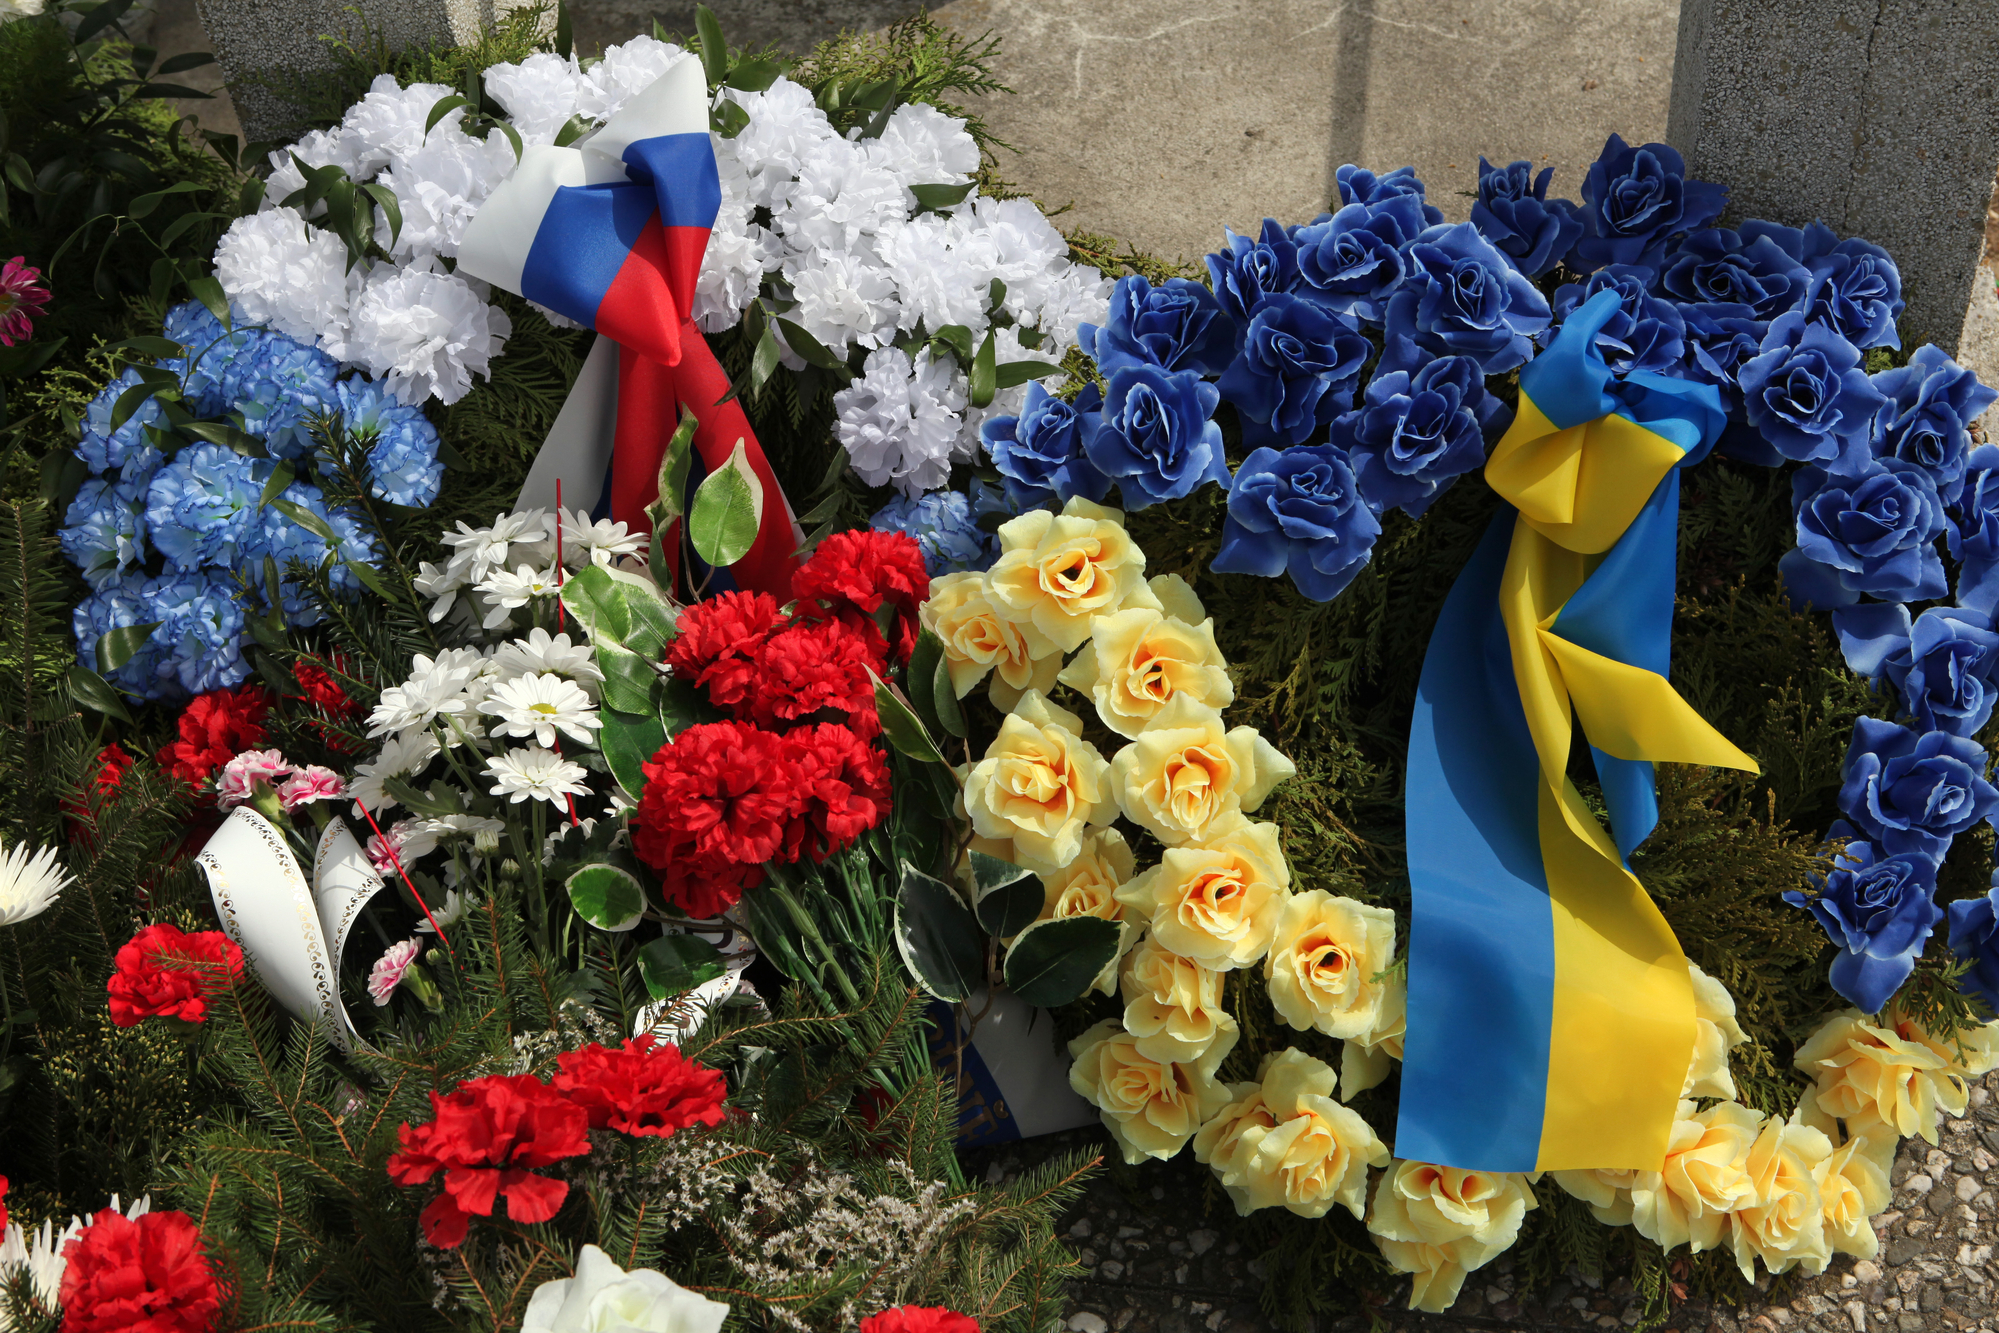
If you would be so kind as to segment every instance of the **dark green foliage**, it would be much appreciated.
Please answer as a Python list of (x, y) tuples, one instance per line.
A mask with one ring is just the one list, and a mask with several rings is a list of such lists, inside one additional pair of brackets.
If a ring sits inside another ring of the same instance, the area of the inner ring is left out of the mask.
[(999, 40), (991, 33), (967, 39), (922, 12), (872, 34), (845, 33), (819, 46), (787, 76), (819, 93), (831, 84), (858, 85), (895, 79), (899, 101), (929, 103), (948, 115), (964, 119), (969, 132), (990, 162), (992, 149), (1011, 147), (995, 138), (977, 111), (949, 99), (962, 96), (974, 98), (1011, 91), (990, 70)]

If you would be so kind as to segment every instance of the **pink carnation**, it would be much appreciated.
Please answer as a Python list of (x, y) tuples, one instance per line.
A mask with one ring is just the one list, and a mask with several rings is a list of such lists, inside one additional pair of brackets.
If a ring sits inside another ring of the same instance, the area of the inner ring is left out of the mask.
[(367, 989), (376, 1007), (386, 1006), (412, 963), (417, 959), (421, 946), (417, 940), (409, 939), (391, 946), (372, 967), (367, 984)]
[(314, 801), (341, 798), (345, 793), (345, 784), (338, 774), (322, 766), (306, 766), (297, 769), (276, 791), (284, 809), (290, 811)]
[(217, 781), (217, 805), (223, 809), (229, 809), (246, 801), (254, 794), (256, 782), (261, 780), (275, 787), (279, 782), (294, 771), (294, 765), (276, 749), (242, 751), (225, 765)]
[(395, 823), (382, 833), (369, 837), (365, 850), (377, 873), (387, 879), (394, 879), (414, 861), (435, 849), (438, 835), (422, 828), (419, 821), (406, 819)]

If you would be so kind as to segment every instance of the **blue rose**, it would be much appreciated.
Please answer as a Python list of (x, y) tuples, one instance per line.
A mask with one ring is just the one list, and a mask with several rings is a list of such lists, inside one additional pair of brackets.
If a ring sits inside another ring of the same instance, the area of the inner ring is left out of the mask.
[(1999, 446), (1987, 444), (1972, 450), (1966, 460), (1967, 470), (1947, 535), (1951, 555), (1961, 562), (1957, 587), (1958, 604), (1990, 614), (1999, 613)]
[(1686, 236), (1667, 262), (1660, 278), (1660, 287), (1676, 301), (1686, 304), (1744, 305), (1750, 307), (1758, 320), (1767, 321), (1798, 306), (1809, 275), (1803, 263), (1765, 234), (1748, 239), (1736, 231), (1711, 228)]
[(1469, 223), (1429, 228), (1407, 247), (1405, 281), (1390, 299), (1386, 315), (1386, 339), (1381, 368), (1386, 371), (1411, 370), (1435, 356), (1471, 356), (1486, 374), (1500, 374), (1522, 365), (1532, 355), (1534, 338), (1550, 326), (1550, 308), (1538, 288)]
[(1211, 419), (1220, 397), (1217, 388), (1189, 370), (1171, 374), (1153, 365), (1124, 366), (1110, 376), (1099, 428), (1086, 439), (1084, 447), (1091, 466), (1118, 483), (1125, 508), (1134, 510), (1187, 495), (1207, 481), (1226, 486), (1229, 480), (1220, 427)]
[(1293, 291), (1300, 283), (1296, 245), (1291, 233), (1272, 219), (1265, 218), (1258, 239), (1240, 236), (1225, 228), (1225, 251), (1205, 256), (1216, 299), (1234, 323), (1238, 348), (1254, 308), (1268, 293)]
[(252, 460), (220, 445), (203, 442), (184, 449), (153, 477), (147, 492), (146, 520), (153, 542), (176, 570), (192, 571), (203, 566), (233, 567), (260, 549), (261, 494), (274, 465), (268, 460)]
[(1369, 560), (1381, 525), (1360, 494), (1344, 451), (1330, 444), (1279, 450), (1256, 448), (1237, 470), (1230, 492), (1222, 543), (1212, 567), (1216, 571), (1254, 574), (1273, 578), (1288, 572), (1298, 590), (1313, 601), (1329, 601), (1343, 591)]
[(327, 354), (277, 333), (269, 333), (240, 362), (243, 371), (236, 379), (231, 406), (242, 415), (245, 430), (263, 439), (271, 454), (286, 458), (301, 458), (313, 449), (312, 428), (315, 419), (333, 410), (337, 401), (335, 381), (339, 365)]
[(1125, 366), (1150, 365), (1170, 371), (1191, 370), (1203, 375), (1218, 375), (1229, 363), (1236, 345), (1235, 326), (1210, 290), (1197, 281), (1175, 278), (1155, 288), (1141, 275), (1129, 275), (1114, 284), (1106, 323), (1101, 329), (1086, 323), (1079, 325), (1078, 340), (1105, 376)]
[(1483, 375), (1474, 361), (1454, 356), (1429, 362), (1412, 376), (1402, 371), (1375, 375), (1366, 388), (1363, 406), (1334, 422), (1333, 442), (1346, 448), (1361, 494), (1377, 513), (1398, 507), (1419, 518), (1454, 479), (1483, 465), (1487, 450), (1480, 411), (1489, 403), (1488, 419), (1503, 407), (1486, 392)]
[(424, 507), (436, 500), (445, 466), (438, 459), (440, 443), (437, 431), (420, 408), (403, 404), (381, 384), (358, 376), (336, 383), (334, 406), (341, 415), (345, 430), (366, 446), (371, 492), (376, 498), (401, 506)]
[(1892, 459), (1872, 464), (1856, 478), (1835, 477), (1820, 467), (1804, 467), (1792, 478), (1798, 546), (1780, 561), (1780, 572), (1794, 605), (1810, 602), (1825, 610), (1851, 604), (1862, 594), (1897, 602), (1929, 600), (1942, 596), (1947, 585), (1934, 542), (1944, 529), (1943, 507), (1927, 474), (1913, 465)]
[(1404, 166), (1380, 176), (1367, 169), (1345, 163), (1336, 170), (1336, 185), (1342, 205), (1357, 203), (1375, 204), (1397, 196), (1406, 196), (1417, 200), (1422, 209), (1426, 225), (1438, 225), (1443, 220), (1441, 211), (1425, 202), (1425, 187), (1411, 166)]
[(1670, 237), (1707, 226), (1723, 211), (1727, 190), (1725, 186), (1685, 179), (1685, 163), (1678, 151), (1658, 142), (1634, 148), (1612, 133), (1598, 159), (1589, 168), (1582, 186), (1584, 230), (1568, 256), (1569, 265), (1584, 273), (1615, 263), (1661, 267)]
[(912, 538), (922, 551), (927, 573), (933, 578), (956, 572), (982, 572), (998, 557), (997, 537), (979, 527), (967, 495), (952, 491), (937, 491), (918, 497), (898, 495), (868, 520), (871, 530), (900, 532)]
[(1921, 728), (1972, 737), (1987, 724), (1999, 699), (1999, 633), (1994, 633), (1992, 617), (1983, 612), (1957, 608), (1931, 607), (1914, 619), (1906, 651), (1891, 656), (1882, 664), (1885, 677), (1902, 695), (1905, 709)]
[(1391, 194), (1374, 203), (1350, 203), (1331, 216), (1294, 232), (1301, 284), (1297, 292), (1329, 310), (1363, 324), (1379, 325), (1383, 321), (1387, 299), (1403, 278), (1406, 265), (1403, 249), (1426, 229), (1420, 195)]
[(1599, 270), (1583, 284), (1565, 284), (1556, 290), (1552, 310), (1557, 321), (1565, 321), (1578, 305), (1605, 289), (1618, 293), (1619, 306), (1597, 334), (1595, 342), (1611, 369), (1621, 375), (1636, 369), (1664, 373), (1677, 369), (1684, 355), (1686, 325), (1681, 313), (1672, 303), (1649, 293), (1657, 275), (1651, 269), (1614, 263)]
[(1282, 293), (1267, 296), (1252, 316), (1242, 351), (1220, 379), (1217, 388), (1245, 419), (1245, 438), (1282, 445), (1301, 444), (1313, 438), (1340, 412), (1351, 406), (1360, 371), (1372, 350), (1370, 342), (1313, 301)]
[(1538, 278), (1553, 268), (1571, 249), (1584, 228), (1576, 204), (1564, 199), (1547, 200), (1546, 193), (1554, 168), (1543, 169), (1536, 177), (1531, 161), (1517, 161), (1496, 169), (1480, 156), (1477, 198), (1470, 211), (1470, 222), (1529, 278)]
[(1918, 734), (1899, 724), (1863, 716), (1858, 720), (1843, 766), (1844, 779), (1839, 798), (1839, 809), (1889, 855), (1915, 852), (1941, 860), (1955, 836), (1990, 818), (1999, 801), (1999, 792), (1985, 777), (1986, 753), (1976, 741), (1942, 732)]
[[(1786, 891), (1786, 901), (1809, 909), (1841, 952), (1831, 966), (1829, 979), (1836, 992), (1867, 1013), (1879, 1013), (1907, 978), (1943, 911), (1934, 902), (1937, 861), (1919, 851), (1887, 856), (1866, 840), (1849, 841), (1814, 894)], [(1830, 837), (1854, 839), (1854, 830), (1842, 821), (1833, 826)]]
[(1812, 259), (1800, 309), (1808, 320), (1834, 328), (1843, 337), (1862, 349), (1901, 346), (1895, 322), (1907, 306), (1901, 295), (1899, 271), (1885, 250), (1864, 240), (1853, 238), (1839, 242), (1830, 252)]
[(1102, 393), (1094, 384), (1086, 385), (1072, 403), (1055, 396), (1039, 383), (1031, 380), (1019, 415), (991, 417), (981, 425), (981, 439), (1002, 477), (1008, 500), (1021, 511), (1052, 503), (1059, 506), (1078, 494), (1093, 502), (1101, 501), (1109, 490), (1111, 480), (1093, 465), (1084, 449), (1087, 441), (1097, 430), (1101, 417)]
[(1773, 320), (1756, 357), (1744, 364), (1738, 374), (1747, 424), (1760, 430), (1768, 442), (1788, 460), (1820, 462), (1851, 475), (1861, 467), (1868, 455), (1870, 437), (1886, 401), (1860, 367), (1861, 355), (1852, 343), (1827, 326), (1807, 322), (1800, 312), (1790, 312)]
[(1999, 1014), (1999, 875), (1995, 875), (1995, 886), (1983, 897), (1954, 902), (1949, 907), (1948, 945), (1957, 958), (1972, 965), (1959, 981), (1962, 991), (1983, 1001), (1989, 1010)]
[(1690, 304), (1677, 307), (1684, 324), (1685, 365), (1687, 377), (1717, 387), (1732, 418), (1742, 417), (1743, 403), (1738, 376), (1741, 368), (1758, 355), (1768, 327), (1749, 306), (1726, 304)]
[(94, 590), (123, 575), (125, 569), (146, 559), (145, 481), (93, 479), (84, 483), (66, 513), (59, 541), (66, 556), (80, 569), (86, 581)]
[(1903, 367), (1891, 368), (1872, 377), (1872, 385), (1888, 402), (1882, 433), (1874, 446), (1877, 455), (1897, 457), (1924, 467), (1933, 477), (1946, 504), (1955, 504), (1961, 491), (1971, 445), (1967, 427), (1999, 398), (1999, 392), (1981, 385), (1974, 373), (1956, 363), (1935, 344), (1924, 344)]

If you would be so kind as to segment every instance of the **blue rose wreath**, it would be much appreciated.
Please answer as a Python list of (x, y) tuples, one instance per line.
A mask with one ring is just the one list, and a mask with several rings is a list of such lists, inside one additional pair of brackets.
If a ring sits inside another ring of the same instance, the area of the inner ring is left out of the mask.
[[(986, 421), (981, 437), (1015, 507), (1104, 500), (1113, 486), (1131, 511), (1182, 497), (1211, 481), (1229, 492), (1216, 571), (1288, 577), (1311, 600), (1337, 598), (1368, 563), (1388, 510), (1418, 518), (1460, 477), (1478, 468), (1513, 416), (1507, 382), (1586, 300), (1613, 291), (1618, 305), (1595, 342), (1614, 374), (1645, 371), (1715, 386), (1730, 416), (1718, 450), (1742, 463), (1800, 466), (1792, 476), (1797, 545), (1778, 566), (1792, 604), (1829, 611), (1849, 665), (1899, 701), (1900, 722), (1861, 717), (1845, 760), (1834, 839), (1847, 840), (1828, 877), (1786, 897), (1815, 915), (1839, 950), (1829, 977), (1836, 992), (1870, 1014), (1885, 1009), (1946, 913), (1935, 901), (1938, 869), (1953, 838), (1999, 815), (1980, 732), (1999, 701), (1999, 446), (1973, 447), (1968, 427), (1999, 395), (1933, 345), (1870, 375), (1868, 353), (1900, 348), (1901, 280), (1891, 257), (1869, 241), (1760, 221), (1718, 228), (1726, 187), (1688, 179), (1680, 154), (1662, 143), (1631, 147), (1614, 134), (1583, 180), (1581, 204), (1546, 197), (1551, 171), (1481, 162), (1470, 222), (1447, 226), (1412, 171), (1338, 170), (1339, 210), (1293, 227), (1266, 219), (1255, 238), (1235, 235), (1206, 260), (1210, 281), (1120, 279), (1105, 326), (1081, 331), (1101, 378), (1067, 401), (1034, 387), (1022, 412)], [(1987, 897), (1950, 904), (1945, 928), (1967, 992), (1999, 1011), (1999, 880)], [(1229, 473), (1216, 411), (1232, 407), (1247, 456)]]
[[(273, 330), (224, 325), (205, 306), (191, 301), (169, 311), (157, 365), (127, 368), (96, 395), (85, 412), (75, 452), (87, 474), (66, 512), (60, 545), (93, 590), (72, 614), (80, 664), (142, 699), (175, 699), (240, 684), (252, 670), (244, 654), (253, 616), (276, 614), (293, 627), (316, 624), (321, 614), (299, 583), (298, 567), (324, 571), (333, 591), (354, 596), (363, 586), (351, 567), (376, 559), (376, 542), (358, 515), (328, 500), (328, 492), (362, 483), (374, 499), (400, 507), (426, 507), (436, 498), (443, 474), (437, 432), (426, 417), (362, 375), (343, 378), (334, 359)], [(98, 648), (115, 630), (128, 632), (103, 661)], [(353, 456), (337, 457), (336, 437), (352, 444)]]

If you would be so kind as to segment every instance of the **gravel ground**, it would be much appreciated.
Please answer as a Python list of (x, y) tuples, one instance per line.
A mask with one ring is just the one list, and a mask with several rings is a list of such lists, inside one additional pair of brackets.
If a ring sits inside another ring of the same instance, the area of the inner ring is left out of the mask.
[[(1673, 1333), (1827, 1333), (1999, 1331), (1998, 1268), (1999, 1217), (1999, 1073), (1972, 1089), (1972, 1108), (1963, 1119), (1945, 1121), (1937, 1149), (1917, 1139), (1904, 1144), (1892, 1174), (1894, 1193), (1889, 1209), (1874, 1220), (1882, 1251), (1872, 1262), (1839, 1257), (1824, 1274), (1775, 1284), (1761, 1276), (1755, 1297), (1735, 1306), (1693, 1300), (1674, 1306), (1662, 1328)], [(1072, 1288), (1067, 1329), (1077, 1333), (1278, 1333), (1259, 1305), (1263, 1277), (1257, 1256), (1231, 1240), (1227, 1201), (1203, 1185), (1204, 1170), (1186, 1152), (1173, 1161), (1097, 1177), (1063, 1224), (1089, 1275)], [(1573, 1272), (1544, 1293), (1519, 1292), (1510, 1263), (1504, 1258), (1468, 1277), (1460, 1300), (1446, 1316), (1415, 1315), (1401, 1308), (1407, 1289), (1389, 1304), (1321, 1318), (1312, 1333), (1524, 1329), (1621, 1329), (1640, 1322), (1631, 1286), (1620, 1277), (1594, 1283)], [(967, 1167), (996, 1182), (1061, 1150), (1082, 1147), (1114, 1154), (1108, 1134), (1085, 1129), (967, 1155)]]

